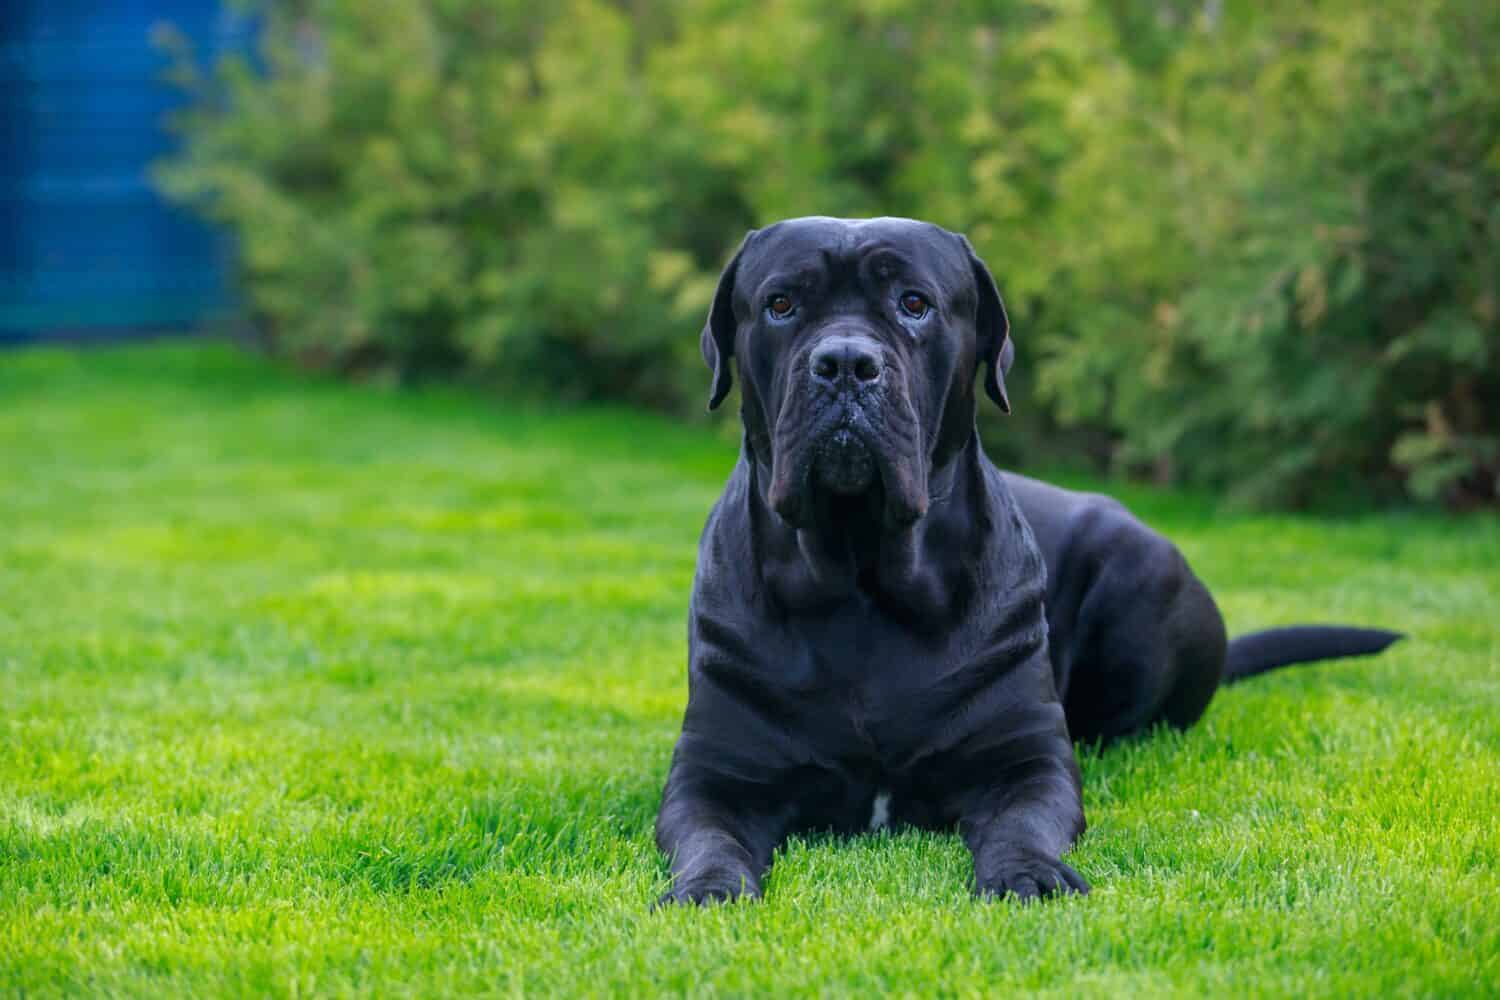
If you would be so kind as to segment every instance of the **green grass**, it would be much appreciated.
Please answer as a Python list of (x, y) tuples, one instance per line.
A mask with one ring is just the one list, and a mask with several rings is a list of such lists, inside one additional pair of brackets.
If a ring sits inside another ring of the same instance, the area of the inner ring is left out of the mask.
[(221, 348), (177, 344), (83, 353), (47, 350), (0, 357), (0, 995), (437, 993), (1008, 994), (1456, 994), (1500, 991), (1500, 520), (1388, 514), (1348, 520), (1218, 516), (1208, 500), (1132, 490), (1125, 499), (1180, 543), (1220, 600), (1233, 630), (1319, 618), (1403, 628), (1413, 637), (1379, 658), (1283, 671), (1221, 694), (1195, 730), (1156, 736), (1084, 761), (1089, 832), (1070, 858), (1095, 886), (1093, 896), (1028, 907), (970, 900), (967, 857), (955, 836), (904, 834), (794, 841), (781, 855), (759, 904), (647, 913), (666, 880), (649, 831), (685, 696), (685, 611), (699, 526), (734, 456), (728, 437), (613, 410), (520, 411), (453, 392), (398, 393), (308, 381)]

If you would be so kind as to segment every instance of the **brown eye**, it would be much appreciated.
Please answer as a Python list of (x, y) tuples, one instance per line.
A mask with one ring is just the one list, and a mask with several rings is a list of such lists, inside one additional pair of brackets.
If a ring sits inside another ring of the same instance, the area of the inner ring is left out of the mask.
[(921, 318), (926, 315), (929, 305), (926, 299), (920, 294), (913, 292), (906, 292), (901, 296), (900, 303), (903, 311), (914, 318)]
[(793, 312), (794, 306), (792, 301), (788, 296), (781, 294), (770, 296), (767, 306), (774, 317), (785, 318)]

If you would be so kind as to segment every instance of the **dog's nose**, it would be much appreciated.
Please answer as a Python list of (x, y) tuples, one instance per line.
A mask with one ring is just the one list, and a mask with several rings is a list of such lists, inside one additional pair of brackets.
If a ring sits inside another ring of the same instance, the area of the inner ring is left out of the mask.
[(839, 383), (870, 384), (880, 379), (884, 366), (879, 345), (864, 338), (852, 337), (834, 337), (819, 343), (810, 354), (809, 365), (814, 380), (831, 385)]

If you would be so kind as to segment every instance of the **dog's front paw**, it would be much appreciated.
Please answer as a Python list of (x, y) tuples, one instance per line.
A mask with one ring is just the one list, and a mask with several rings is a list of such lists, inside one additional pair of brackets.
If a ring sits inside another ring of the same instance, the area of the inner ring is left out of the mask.
[(1086, 894), (1091, 890), (1088, 882), (1075, 870), (1063, 861), (1049, 857), (1040, 852), (1014, 847), (989, 860), (984, 873), (976, 878), (976, 894), (982, 897), (1000, 897), (1011, 896), (1023, 901), (1073, 893)]
[(675, 904), (705, 905), (742, 899), (756, 899), (761, 895), (760, 887), (748, 876), (743, 873), (718, 872), (677, 880), (672, 887), (657, 900), (654, 908)]

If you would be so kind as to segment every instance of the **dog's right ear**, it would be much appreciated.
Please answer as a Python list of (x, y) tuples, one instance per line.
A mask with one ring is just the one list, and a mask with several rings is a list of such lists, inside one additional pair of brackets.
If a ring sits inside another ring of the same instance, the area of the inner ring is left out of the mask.
[(733, 298), (736, 276), (741, 258), (746, 247), (756, 231), (751, 229), (721, 274), (708, 317), (700, 338), (700, 347), (705, 363), (714, 372), (708, 408), (711, 411), (717, 408), (728, 394), (732, 385), (731, 361), (733, 357), (736, 325), (733, 313)]

